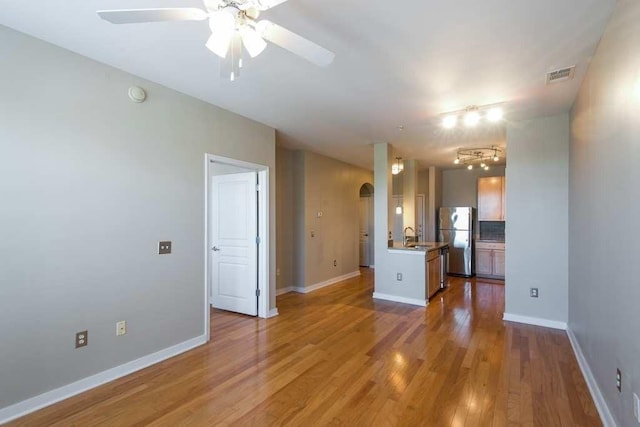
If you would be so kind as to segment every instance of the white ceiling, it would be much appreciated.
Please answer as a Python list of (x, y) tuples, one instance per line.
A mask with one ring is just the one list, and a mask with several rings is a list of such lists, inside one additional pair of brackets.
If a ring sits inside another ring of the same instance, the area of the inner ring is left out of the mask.
[[(504, 143), (504, 126), (447, 132), (438, 127), (439, 114), (473, 105), (504, 103), (508, 121), (568, 111), (616, 0), (406, 0), (402, 2), (375, 0), (291, 0), (261, 15), (337, 53), (335, 62), (327, 68), (319, 68), (271, 44), (260, 56), (247, 62), (240, 78), (233, 83), (219, 78), (218, 58), (203, 46), (209, 35), (207, 22), (176, 22), (126, 25), (111, 25), (99, 19), (94, 11), (101, 9), (202, 6), (202, 0), (3, 0), (0, 23), (7, 26), (264, 123), (278, 129), (278, 143), (291, 148), (305, 148), (371, 169), (373, 142), (390, 141), (403, 157), (419, 159), (422, 165), (449, 166), (457, 147)], [(545, 86), (546, 71), (577, 64), (575, 80), (552, 86)]]

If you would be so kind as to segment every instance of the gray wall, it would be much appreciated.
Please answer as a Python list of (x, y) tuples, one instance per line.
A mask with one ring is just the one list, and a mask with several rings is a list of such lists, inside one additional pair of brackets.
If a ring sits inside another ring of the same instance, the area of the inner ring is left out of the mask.
[(505, 176), (505, 165), (494, 165), (489, 171), (481, 170), (478, 167), (471, 171), (465, 169), (453, 169), (443, 170), (442, 185), (442, 206), (450, 207), (463, 206), (469, 206), (477, 208), (477, 182), (480, 177)]
[[(506, 222), (506, 277), (505, 314), (524, 316), (566, 323), (568, 318), (568, 197), (569, 153), (569, 114), (539, 118), (533, 120), (511, 123), (507, 126), (507, 141), (509, 156), (509, 166), (506, 171), (508, 218)], [(539, 288), (539, 298), (529, 298), (530, 287)]]
[(294, 179), (293, 170), (293, 151), (278, 147), (276, 149), (276, 183), (277, 187), (276, 194), (276, 236), (277, 246), (276, 285), (277, 289), (285, 288), (293, 285), (293, 276), (294, 244), (293, 237), (294, 233), (293, 184)]
[[(0, 95), (0, 228), (0, 341), (0, 408), (204, 334), (204, 154), (211, 153), (275, 167), (275, 134), (274, 129), (0, 26)], [(127, 97), (127, 88), (137, 83), (148, 90), (148, 102), (134, 105)], [(74, 350), (74, 333), (89, 329), (89, 347)], [(173, 255), (157, 256), (157, 241), (165, 239), (173, 240)], [(275, 237), (275, 173), (271, 178), (271, 235)], [(115, 322), (127, 320), (128, 335), (115, 337)], [(269, 251), (275, 255), (275, 238)], [(275, 277), (271, 277), (271, 289), (275, 289)]]
[[(447, 207), (464, 207), (468, 206), (477, 208), (477, 182), (479, 177), (501, 176), (505, 175), (505, 165), (491, 165), (490, 171), (486, 171), (479, 168), (475, 168), (470, 171), (465, 168), (461, 169), (453, 169), (443, 170), (442, 177), (442, 206)], [(479, 225), (476, 218), (474, 235), (479, 236)]]
[[(375, 293), (394, 297), (405, 298), (424, 303), (426, 299), (425, 282), (425, 262), (424, 251), (422, 255), (397, 253), (388, 249), (388, 233), (393, 227), (394, 206), (391, 202), (392, 182), (391, 166), (393, 162), (393, 152), (390, 145), (386, 143), (376, 143), (374, 147), (374, 177), (375, 181), (374, 210), (375, 214), (374, 223), (375, 234), (374, 241), (375, 276)], [(403, 281), (397, 281), (397, 273), (402, 273)]]
[[(640, 213), (639, 185), (640, 181), (640, 61), (640, 2), (633, 0), (619, 0), (614, 13), (591, 64), (573, 109), (571, 128), (570, 225), (570, 244), (569, 327), (573, 331), (610, 410), (620, 426), (638, 425), (633, 419), (632, 392), (640, 393), (640, 310), (640, 286), (636, 269), (640, 252), (637, 223)], [(615, 368), (620, 368), (623, 374), (623, 391), (621, 395), (615, 388)]]
[(427, 242), (428, 241), (436, 241), (438, 236), (437, 233), (437, 221), (439, 208), (443, 206), (442, 201), (443, 203), (442, 191), (443, 187), (442, 182), (442, 169), (437, 167), (429, 167), (429, 176), (428, 180), (429, 188), (427, 200), (427, 224), (425, 232)]
[[(373, 176), (371, 172), (334, 159), (307, 151), (292, 151), (279, 147), (277, 153), (280, 175), (290, 180), (290, 185), (283, 180), (278, 185), (278, 193), (282, 193), (281, 208), (278, 212), (278, 223), (284, 226), (278, 229), (278, 241), (282, 242), (279, 287), (305, 287), (314, 285), (359, 270), (359, 203), (361, 186), (366, 183), (373, 184)], [(284, 268), (290, 268), (291, 274), (284, 272)], [(322, 211), (322, 217), (317, 216), (318, 211)], [(291, 248), (291, 253), (286, 253), (286, 248)], [(333, 265), (334, 259), (338, 265)], [(310, 237), (313, 230), (314, 237)]]

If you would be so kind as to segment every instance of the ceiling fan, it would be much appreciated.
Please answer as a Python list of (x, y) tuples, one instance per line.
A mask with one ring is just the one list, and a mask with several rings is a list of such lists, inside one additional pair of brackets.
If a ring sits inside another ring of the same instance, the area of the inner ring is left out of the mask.
[(243, 46), (251, 57), (257, 57), (267, 46), (266, 40), (287, 50), (319, 66), (327, 66), (334, 60), (334, 53), (268, 20), (257, 20), (261, 12), (283, 3), (288, 0), (204, 0), (205, 10), (197, 8), (170, 8), (111, 10), (101, 10), (96, 13), (103, 19), (114, 24), (122, 24), (173, 21), (200, 21), (207, 20), (212, 33), (205, 46), (221, 58), (221, 75), (228, 77), (233, 81), (239, 76), (242, 65)]

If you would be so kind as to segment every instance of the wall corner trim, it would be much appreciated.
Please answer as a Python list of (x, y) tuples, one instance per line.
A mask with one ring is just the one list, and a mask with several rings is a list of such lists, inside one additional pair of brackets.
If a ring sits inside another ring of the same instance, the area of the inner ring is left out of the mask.
[(329, 279), (325, 281), (321, 282), (308, 286), (303, 286), (293, 287), (292, 289), (294, 292), (306, 294), (322, 288), (330, 286), (351, 278), (357, 277), (361, 275), (360, 271), (359, 270)]
[(425, 300), (403, 297), (375, 292), (373, 294), (373, 298), (376, 299), (408, 304), (422, 307), (426, 307), (429, 303)]
[(4, 408), (0, 409), (0, 424), (5, 423), (84, 392), (170, 358), (202, 345), (209, 341), (207, 335), (201, 335), (178, 344), (139, 358), (121, 365), (114, 367), (77, 381), (17, 403)]
[(288, 287), (287, 287), (276, 289), (276, 296), (280, 296), (280, 295), (295, 291), (295, 287), (291, 286), (290, 286)]
[(573, 349), (579, 366), (584, 376), (594, 402), (604, 426), (607, 427), (617, 427), (615, 421), (603, 396), (595, 378), (588, 364), (583, 352), (575, 335), (571, 329), (567, 327), (567, 334), (570, 342)]
[(508, 313), (504, 313), (503, 318), (504, 321), (507, 321), (539, 326), (562, 330), (567, 330), (567, 323), (565, 322), (558, 321), (540, 318), (531, 317), (513, 314)]
[(271, 308), (268, 314), (267, 318), (270, 318), (275, 317), (279, 315), (279, 312), (277, 308), (273, 308), (272, 310)]

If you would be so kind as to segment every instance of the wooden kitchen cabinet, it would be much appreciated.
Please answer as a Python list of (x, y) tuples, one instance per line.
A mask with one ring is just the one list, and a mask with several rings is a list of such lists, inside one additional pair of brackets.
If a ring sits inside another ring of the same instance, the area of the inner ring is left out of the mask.
[(478, 221), (505, 221), (506, 217), (505, 201), (506, 199), (506, 182), (505, 177), (501, 176), (495, 177), (484, 177), (478, 179)]
[(492, 253), (492, 249), (476, 249), (476, 275), (481, 276), (492, 275), (493, 270)]
[(430, 297), (434, 294), (440, 289), (441, 279), (441, 259), (439, 250), (428, 251), (427, 258), (427, 269), (428, 297)]
[(495, 243), (477, 242), (476, 245), (475, 257), (476, 263), (476, 276), (481, 277), (504, 279), (505, 275), (505, 243)]
[(493, 250), (492, 268), (492, 272), (494, 276), (496, 276), (504, 278), (505, 274), (505, 250)]

